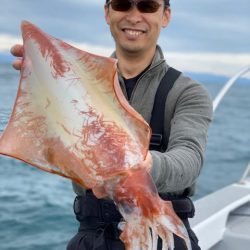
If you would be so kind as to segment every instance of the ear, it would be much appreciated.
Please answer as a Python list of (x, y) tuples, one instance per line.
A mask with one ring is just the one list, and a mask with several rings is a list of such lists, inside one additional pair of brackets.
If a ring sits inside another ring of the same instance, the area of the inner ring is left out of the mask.
[(107, 24), (109, 25), (110, 23), (110, 18), (109, 13), (110, 15), (109, 11), (109, 7), (106, 3), (104, 6), (105, 19)]
[(162, 24), (162, 28), (164, 28), (169, 24), (171, 16), (171, 10), (168, 6), (168, 8), (165, 8), (163, 13)]

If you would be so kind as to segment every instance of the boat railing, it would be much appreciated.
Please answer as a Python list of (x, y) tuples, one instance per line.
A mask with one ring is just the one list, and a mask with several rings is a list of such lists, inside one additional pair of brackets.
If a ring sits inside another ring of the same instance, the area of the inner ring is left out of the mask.
[(245, 170), (239, 182), (241, 184), (246, 184), (250, 185), (250, 163), (249, 161), (248, 165)]
[[(231, 212), (247, 203), (247, 205), (250, 201), (250, 162), (249, 162), (239, 182), (232, 184), (205, 196), (195, 201), (196, 212), (196, 216), (190, 220), (191, 227), (199, 238), (199, 243), (200, 247), (204, 250), (213, 249), (223, 249), (221, 248), (212, 248), (223, 239), (227, 224), (228, 218)], [(239, 78), (250, 70), (250, 65), (245, 67), (234, 76), (224, 85), (215, 98), (213, 102), (213, 111), (215, 111), (223, 98), (227, 92), (237, 80)]]
[(215, 113), (215, 111), (225, 95), (228, 91), (233, 85), (237, 80), (238, 79), (249, 71), (250, 71), (250, 65), (243, 67), (237, 74), (236, 74), (231, 78), (226, 83), (220, 91), (215, 98), (213, 102), (213, 110)]

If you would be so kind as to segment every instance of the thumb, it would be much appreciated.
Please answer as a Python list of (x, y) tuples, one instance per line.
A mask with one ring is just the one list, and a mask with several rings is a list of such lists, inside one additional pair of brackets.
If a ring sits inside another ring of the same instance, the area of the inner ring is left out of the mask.
[(149, 150), (145, 158), (145, 159), (142, 164), (143, 164), (143, 167), (149, 172), (152, 167), (153, 163), (152, 156), (150, 152)]

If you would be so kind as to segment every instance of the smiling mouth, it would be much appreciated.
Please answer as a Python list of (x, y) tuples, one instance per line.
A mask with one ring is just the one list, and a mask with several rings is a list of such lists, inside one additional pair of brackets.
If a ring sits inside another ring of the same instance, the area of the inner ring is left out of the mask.
[(142, 30), (137, 30), (124, 28), (124, 29), (121, 30), (126, 34), (131, 37), (138, 37), (146, 32)]

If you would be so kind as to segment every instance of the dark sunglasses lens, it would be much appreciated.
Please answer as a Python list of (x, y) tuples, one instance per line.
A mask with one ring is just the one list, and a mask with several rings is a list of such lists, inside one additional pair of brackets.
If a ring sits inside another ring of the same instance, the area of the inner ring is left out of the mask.
[(147, 13), (152, 13), (156, 12), (159, 9), (160, 5), (158, 2), (154, 1), (140, 1), (137, 3), (137, 7), (140, 12)]
[(131, 7), (131, 2), (127, 0), (112, 0), (110, 3), (113, 10), (118, 11), (128, 11)]
[[(160, 5), (158, 2), (151, 0), (152, 1), (145, 0), (141, 0), (143, 1), (138, 1), (136, 5), (137, 5), (138, 10), (143, 13), (153, 13), (157, 11), (159, 9)], [(112, 0), (110, 3), (113, 10), (118, 11), (128, 11), (131, 7), (132, 4), (131, 1), (127, 0)]]

